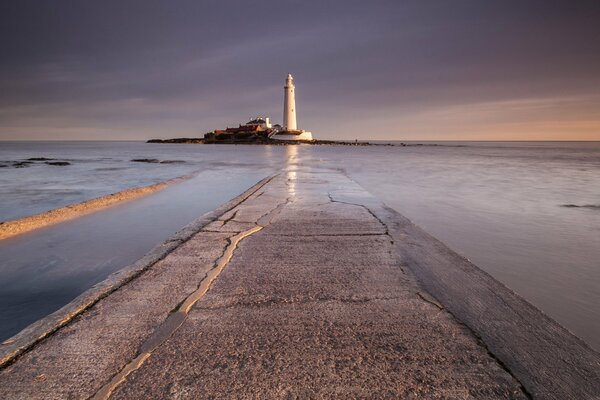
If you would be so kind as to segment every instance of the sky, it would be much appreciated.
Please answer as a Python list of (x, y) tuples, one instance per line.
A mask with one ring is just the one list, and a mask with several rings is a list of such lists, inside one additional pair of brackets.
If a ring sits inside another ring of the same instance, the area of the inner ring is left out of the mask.
[(404, 0), (287, 1), (170, 0), (166, 1), (21, 0), (0, 2), (0, 140), (144, 140), (152, 138), (195, 137), (218, 128), (238, 125), (257, 115), (266, 115), (275, 122), (282, 123), (283, 85), (288, 71), (295, 76), (298, 127), (312, 131), (315, 137), (325, 139), (418, 140), (600, 140), (600, 1), (505, 0), (501, 1)]

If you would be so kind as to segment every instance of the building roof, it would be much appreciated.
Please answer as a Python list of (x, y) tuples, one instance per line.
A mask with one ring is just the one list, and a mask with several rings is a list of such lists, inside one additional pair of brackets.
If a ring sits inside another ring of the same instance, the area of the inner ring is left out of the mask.
[(245, 124), (247, 125), (254, 124), (262, 124), (267, 122), (264, 119), (260, 118), (257, 119), (254, 119)]

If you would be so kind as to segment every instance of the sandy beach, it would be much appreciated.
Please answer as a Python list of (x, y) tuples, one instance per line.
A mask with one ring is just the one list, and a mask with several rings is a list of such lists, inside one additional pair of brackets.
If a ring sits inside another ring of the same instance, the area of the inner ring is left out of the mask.
[(38, 214), (9, 221), (0, 222), (0, 240), (8, 238), (44, 227), (59, 223), (101, 210), (107, 207), (144, 196), (164, 189), (173, 184), (179, 183), (194, 176), (193, 174), (167, 180), (156, 184), (124, 190), (119, 192), (97, 198), (55, 209)]

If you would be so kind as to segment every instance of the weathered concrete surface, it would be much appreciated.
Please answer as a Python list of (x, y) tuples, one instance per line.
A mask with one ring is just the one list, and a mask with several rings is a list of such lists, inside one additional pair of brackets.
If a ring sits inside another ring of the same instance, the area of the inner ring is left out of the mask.
[(534, 399), (600, 399), (600, 355), (566, 329), (499, 282), (464, 258), (457, 254), (394, 211), (388, 209), (387, 220), (394, 237), (411, 239), (396, 241), (396, 248), (401, 257), (402, 265), (413, 271), (428, 292), (437, 298), (454, 315), (477, 333), (489, 349), (521, 382)]
[(502, 284), (401, 215), (358, 187), (332, 192), (332, 197), (338, 201), (362, 204), (379, 217), (386, 226), (395, 243), (395, 251), (399, 255), (402, 268), (412, 273), (423, 287), (449, 311), (480, 337), (492, 354), (501, 361), (522, 384), (530, 396), (537, 399), (600, 399), (600, 355), (580, 339)]
[[(467, 329), (430, 301), (399, 267), (392, 241), (385, 226), (363, 207), (332, 202), (328, 193), (339, 185), (352, 185), (340, 174), (290, 174), (288, 184), (289, 201), (262, 231), (246, 239), (237, 250), (236, 255), (205, 297), (198, 302), (181, 328), (114, 392), (113, 398), (269, 398), (273, 397), (328, 398), (408, 398), (412, 397), (465, 398), (525, 398), (519, 383), (506, 372)], [(244, 206), (235, 218), (244, 219)]]
[[(553, 371), (541, 370), (549, 376), (538, 379), (540, 370), (530, 365), (518, 375), (505, 369), (477, 336), (488, 337), (459, 321), (425, 291), (405, 268), (428, 268), (419, 259), (428, 260), (434, 268), (452, 269), (456, 260), (443, 245), (417, 231), (410, 231), (404, 218), (393, 213), (340, 173), (297, 169), (278, 176), (238, 206), (223, 215), (135, 279), (93, 305), (81, 315), (0, 371), (0, 398), (86, 398), (94, 396), (129, 399), (176, 398), (527, 398), (529, 389), (521, 384), (552, 379)], [(539, 398), (592, 398), (598, 394), (597, 369), (584, 376), (569, 375), (568, 397), (540, 391)], [(190, 304), (189, 300), (219, 262), (225, 266), (204, 295)], [(181, 303), (192, 305), (174, 330), (168, 321), (172, 311), (180, 312)], [(250, 232), (224, 265), (223, 258), (238, 233)], [(501, 321), (508, 332), (519, 332), (520, 318)], [(587, 348), (589, 355), (583, 362), (594, 367), (598, 355)], [(535, 350), (538, 343), (530, 340), (532, 357), (545, 361)], [(149, 354), (129, 369), (128, 364), (147, 350)], [(410, 246), (426, 249), (434, 242), (438, 248), (416, 253)], [(422, 283), (437, 290), (444, 284), (431, 285), (424, 278)], [(578, 380), (585, 387), (579, 392), (573, 383)], [(465, 292), (452, 294), (469, 299)], [(480, 280), (468, 285), (488, 284)], [(510, 357), (510, 350), (501, 354)]]
[[(209, 224), (222, 218), (229, 211), (250, 197), (260, 195), (260, 190), (271, 178), (267, 178), (217, 209), (204, 215), (187, 226), (164, 243), (159, 244), (139, 261), (113, 274), (104, 281), (96, 285), (56, 312), (33, 324), (0, 345), (0, 375), (0, 398), (40, 398), (85, 397), (118, 371), (122, 366), (126, 351), (137, 352), (137, 347), (161, 323), (168, 314), (204, 277), (224, 249), (231, 234), (218, 234), (200, 231)], [(42, 387), (37, 387), (26, 380), (22, 382), (23, 387), (16, 385), (14, 389), (10, 389), (14, 375), (5, 373), (10, 368), (4, 368), (25, 352), (24, 358), (14, 365), (14, 371), (27, 370), (25, 377), (35, 376), (31, 382), (46, 382)], [(102, 372), (100, 364), (105, 362), (96, 358), (113, 357), (116, 364)], [(146, 309), (133, 307), (135, 302), (149, 301), (157, 306)], [(81, 374), (88, 375), (91, 387), (86, 386), (86, 380), (79, 378)], [(145, 319), (153, 316), (154, 320), (147, 321), (146, 325), (135, 325)], [(198, 277), (183, 272), (197, 269)], [(72, 382), (64, 375), (73, 371)], [(189, 240), (196, 235), (202, 236), (195, 241)], [(148, 281), (153, 283), (152, 290), (148, 290)], [(54, 357), (54, 353), (59, 353), (61, 357)], [(11, 396), (5, 395), (8, 388)], [(33, 366), (28, 360), (33, 360)]]

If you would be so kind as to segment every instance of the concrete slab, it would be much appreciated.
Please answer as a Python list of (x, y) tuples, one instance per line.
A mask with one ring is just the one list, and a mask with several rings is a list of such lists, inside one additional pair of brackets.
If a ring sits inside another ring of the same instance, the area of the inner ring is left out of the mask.
[(58, 331), (19, 358), (16, 362), (0, 370), (0, 398), (12, 399), (87, 398), (94, 393), (136, 355), (140, 346), (152, 332), (186, 296), (194, 290), (222, 253), (230, 234), (204, 233), (198, 234), (136, 279), (100, 301), (69, 324)]
[(234, 257), (207, 294), (196, 304), (179, 330), (152, 353), (149, 359), (116, 388), (112, 398), (159, 398), (196, 397), (259, 398), (286, 397), (329, 398), (384, 397), (399, 398), (435, 397), (526, 398), (519, 383), (492, 357), (472, 333), (449, 314), (419, 294), (421, 290), (400, 268), (391, 237), (386, 232), (386, 227), (364, 207), (329, 201), (328, 181), (309, 175), (307, 180), (296, 179), (292, 198), (269, 225), (240, 244)]
[[(295, 165), (243, 200), (240, 204), (194, 230), (205, 228), (128, 283), (86, 309), (80, 315), (0, 370), (0, 398), (114, 398), (118, 399), (187, 398), (477, 398), (488, 399), (557, 398), (592, 398), (599, 395), (598, 355), (575, 340), (566, 331), (530, 305), (522, 305), (527, 312), (517, 313), (515, 295), (388, 208), (338, 171), (320, 171)], [(559, 357), (546, 355), (551, 335)], [(542, 328), (548, 331), (538, 339), (533, 335)], [(552, 359), (555, 371), (547, 366)]]

